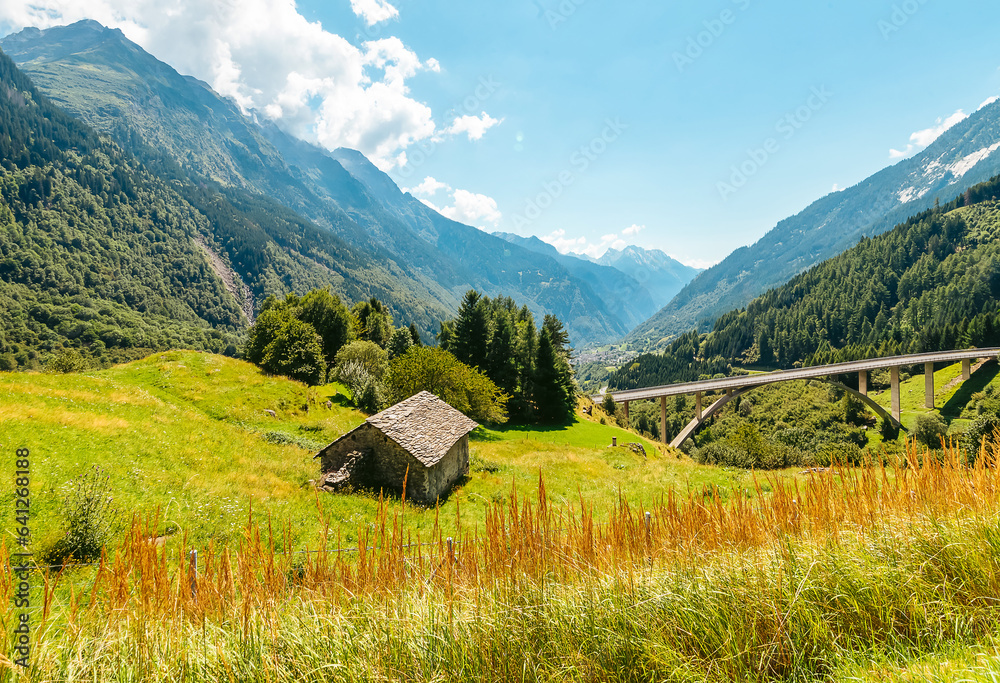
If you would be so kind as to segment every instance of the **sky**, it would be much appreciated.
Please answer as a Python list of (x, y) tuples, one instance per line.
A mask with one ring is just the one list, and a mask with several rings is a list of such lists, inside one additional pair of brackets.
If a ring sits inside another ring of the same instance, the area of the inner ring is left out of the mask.
[(331, 149), (344, 146), (361, 150), (402, 187), (448, 216), (486, 230), (539, 236), (562, 250), (595, 255), (630, 244), (659, 249), (698, 268), (712, 265), (828, 193), (854, 185), (880, 169), (919, 152), (945, 130), (1000, 93), (1000, 4), (992, 0), (810, 0), (705, 0), (645, 2), (594, 0), (507, 0), (503, 2), (409, 0), (0, 0), (0, 35), (28, 26), (48, 27), (88, 18), (116, 28), (177, 70), (202, 79), (249, 111), (271, 118), (285, 130)]

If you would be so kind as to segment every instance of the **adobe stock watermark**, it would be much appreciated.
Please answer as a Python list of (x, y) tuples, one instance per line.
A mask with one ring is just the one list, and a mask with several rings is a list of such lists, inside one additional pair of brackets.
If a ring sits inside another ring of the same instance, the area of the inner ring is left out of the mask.
[(920, 10), (930, 0), (904, 0), (904, 2), (893, 4), (891, 14), (888, 19), (882, 19), (878, 21), (877, 26), (884, 40), (888, 41), (892, 35), (900, 31)]
[(792, 139), (829, 101), (833, 95), (825, 86), (814, 87), (805, 103), (782, 117), (776, 122), (774, 129), (779, 137), (769, 137), (758, 147), (747, 148), (746, 159), (742, 162), (731, 166), (728, 181), (721, 181), (716, 184), (722, 200), (728, 201), (729, 197), (745, 186), (749, 180), (763, 169), (774, 155), (780, 152), (782, 143)]
[(513, 217), (513, 226), (516, 230), (531, 225), (547, 209), (592, 166), (629, 127), (618, 118), (605, 120), (605, 125), (601, 132), (588, 143), (579, 147), (569, 157), (569, 167), (562, 170), (551, 180), (543, 183), (540, 192), (525, 202), (524, 210)]
[(558, 4), (543, 5), (541, 0), (533, 0), (539, 11), (539, 16), (545, 19), (551, 30), (555, 31), (559, 26), (569, 20), (581, 6), (585, 4), (588, 0), (559, 0)]
[(31, 607), (30, 595), (31, 591), (30, 573), (33, 555), (30, 549), (31, 542), (30, 519), (31, 496), (30, 487), (31, 465), (29, 449), (19, 448), (15, 454), (14, 502), (15, 543), (20, 547), (11, 552), (13, 605), (17, 612), (13, 614), (13, 622), (14, 626), (11, 640), (14, 664), (24, 669), (28, 667), (31, 653), (30, 615), (28, 611)]
[[(503, 85), (491, 76), (486, 76), (480, 78), (478, 83), (472, 92), (459, 103), (444, 113), (444, 120), (453, 122), (462, 116), (475, 116), (483, 112), (483, 106)], [(416, 142), (414, 147), (408, 148), (406, 152), (407, 158), (406, 164), (398, 170), (400, 177), (407, 179), (434, 154), (442, 138), (436, 135)]]
[(721, 11), (718, 16), (703, 22), (704, 29), (693, 35), (688, 37), (685, 47), (682, 51), (675, 51), (672, 57), (678, 72), (683, 73), (686, 68), (692, 65), (709, 49), (719, 40), (729, 27), (735, 24), (741, 12), (744, 12), (750, 8), (752, 0), (731, 0), (736, 7), (738, 11), (728, 8)]

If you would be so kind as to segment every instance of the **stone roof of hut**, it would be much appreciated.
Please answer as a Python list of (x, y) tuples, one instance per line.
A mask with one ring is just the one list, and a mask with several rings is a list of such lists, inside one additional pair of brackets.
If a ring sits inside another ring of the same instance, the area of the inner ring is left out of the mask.
[[(428, 468), (438, 463), (458, 440), (480, 425), (430, 392), (423, 391), (367, 419), (366, 423), (377, 429), (398, 444)], [(343, 435), (313, 457), (318, 457), (355, 432), (360, 427)]]
[(441, 460), (458, 440), (478, 427), (477, 423), (430, 392), (423, 391), (371, 417), (366, 421), (401, 446), (427, 467), (431, 467)]

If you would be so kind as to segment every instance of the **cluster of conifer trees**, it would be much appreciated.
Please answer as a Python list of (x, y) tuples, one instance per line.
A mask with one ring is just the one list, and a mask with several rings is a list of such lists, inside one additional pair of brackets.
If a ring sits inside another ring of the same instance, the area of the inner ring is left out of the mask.
[(570, 360), (572, 352), (567, 333), (561, 321), (552, 315), (545, 315), (541, 329), (537, 329), (533, 316), (526, 306), (519, 306), (509, 297), (488, 298), (471, 289), (465, 296), (456, 319), (440, 324), (439, 345), (467, 365), (478, 368), (509, 396), (508, 409), (513, 419), (557, 423), (570, 419), (575, 411), (576, 391)]
[[(377, 298), (357, 303), (350, 309), (327, 290), (314, 290), (300, 297), (293, 293), (282, 300), (269, 297), (249, 332), (243, 357), (268, 371), (314, 385), (337, 378), (350, 384), (357, 404), (370, 412), (423, 388), (453, 395), (453, 399), (481, 419), (503, 422), (509, 416), (520, 421), (562, 422), (571, 418), (575, 408), (576, 392), (570, 364), (571, 348), (562, 322), (548, 314), (539, 330), (526, 306), (519, 307), (511, 298), (491, 299), (469, 290), (455, 319), (441, 322), (440, 347), (434, 354), (410, 350), (423, 347), (415, 325), (395, 329), (390, 311)], [(420, 371), (420, 364), (434, 363), (448, 378), (430, 377)], [(416, 362), (401, 362), (405, 356), (421, 353)]]

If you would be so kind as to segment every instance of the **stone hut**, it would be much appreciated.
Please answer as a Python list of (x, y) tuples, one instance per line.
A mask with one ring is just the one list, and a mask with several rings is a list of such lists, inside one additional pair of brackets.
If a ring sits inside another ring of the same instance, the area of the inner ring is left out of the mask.
[(447, 492), (456, 481), (468, 473), (469, 465), (468, 434), (479, 425), (431, 393), (424, 391), (369, 418), (362, 425), (342, 436), (314, 456), (320, 459), (323, 476), (318, 485), (326, 490), (336, 491), (349, 485), (401, 493), (406, 478), (406, 498), (415, 502), (433, 503)]

